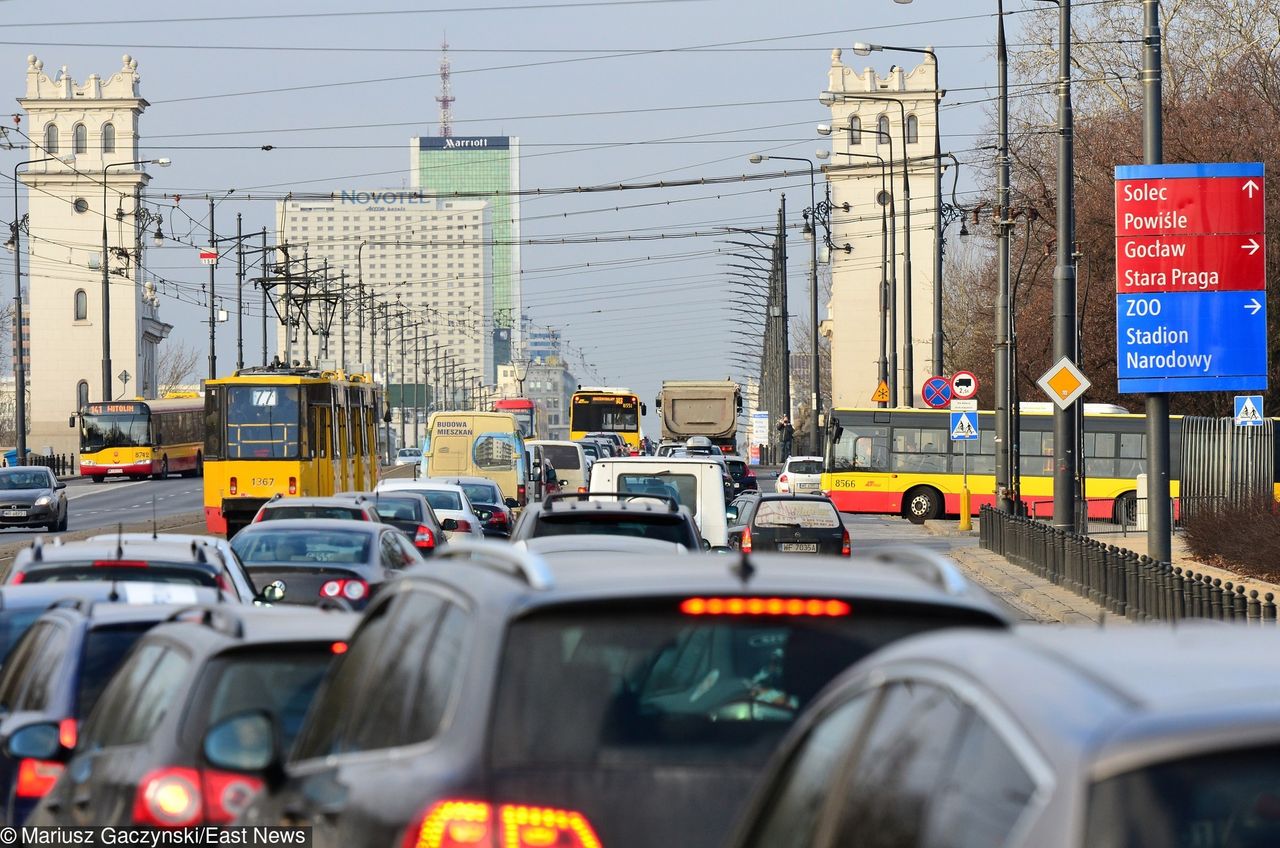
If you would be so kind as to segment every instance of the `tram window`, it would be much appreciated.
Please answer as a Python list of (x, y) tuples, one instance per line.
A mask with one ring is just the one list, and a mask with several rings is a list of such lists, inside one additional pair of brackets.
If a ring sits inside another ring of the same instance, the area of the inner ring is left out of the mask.
[(299, 454), (299, 393), (297, 387), (277, 386), (233, 386), (226, 389), (226, 438), (227, 456), (232, 459), (267, 458), (277, 459), (296, 458)]
[(203, 425), (205, 442), (204, 454), (207, 459), (220, 459), (224, 452), (224, 433), (222, 425), (222, 389), (215, 386), (209, 386), (206, 391), (205, 409)]

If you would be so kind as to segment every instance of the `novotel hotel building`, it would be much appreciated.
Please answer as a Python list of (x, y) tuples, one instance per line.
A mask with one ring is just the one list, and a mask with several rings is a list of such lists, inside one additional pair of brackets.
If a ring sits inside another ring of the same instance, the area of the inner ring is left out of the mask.
[(519, 208), (519, 139), (502, 136), (449, 136), (445, 137), (416, 137), (411, 140), (411, 185), (427, 196), (442, 195), (446, 199), (487, 201), (492, 239), (488, 246), (487, 266), (491, 269), (492, 325), (486, 329), (491, 337), (493, 372), (486, 375), (487, 382), (496, 382), (496, 366), (511, 363), (514, 352), (520, 350), (521, 282)]

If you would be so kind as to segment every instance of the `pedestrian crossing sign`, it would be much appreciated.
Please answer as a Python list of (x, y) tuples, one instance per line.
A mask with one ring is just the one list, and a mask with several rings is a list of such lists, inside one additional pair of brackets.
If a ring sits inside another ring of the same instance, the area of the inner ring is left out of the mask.
[(950, 437), (952, 441), (978, 441), (979, 435), (976, 412), (950, 412)]
[(881, 380), (871, 398), (872, 402), (879, 403), (887, 403), (890, 399), (890, 395), (889, 388), (886, 381)]
[(1251, 395), (1247, 396), (1234, 396), (1234, 422), (1236, 426), (1262, 426), (1263, 422), (1262, 410), (1263, 406), (1263, 399), (1261, 395)]

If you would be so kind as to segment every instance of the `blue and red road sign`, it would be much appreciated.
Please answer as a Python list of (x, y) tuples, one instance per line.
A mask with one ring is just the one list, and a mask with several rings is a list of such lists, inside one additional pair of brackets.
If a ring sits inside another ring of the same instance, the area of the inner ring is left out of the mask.
[(947, 407), (952, 399), (952, 390), (950, 382), (947, 378), (939, 376), (933, 376), (926, 381), (921, 391), (922, 398), (926, 405), (932, 408), (939, 409)]

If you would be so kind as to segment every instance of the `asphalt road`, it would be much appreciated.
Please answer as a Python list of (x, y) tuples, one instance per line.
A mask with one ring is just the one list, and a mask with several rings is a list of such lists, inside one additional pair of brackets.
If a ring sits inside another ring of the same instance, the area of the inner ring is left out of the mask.
[[(164, 480), (131, 481), (122, 479), (96, 484), (82, 478), (69, 481), (65, 492), (68, 499), (69, 515), (68, 531), (114, 528), (119, 523), (134, 524), (151, 520), (153, 507), (156, 518), (164, 518), (175, 514), (197, 512), (203, 509), (202, 480), (171, 477)], [(37, 535), (50, 535), (40, 530), (0, 529), (0, 544), (33, 538)]]

